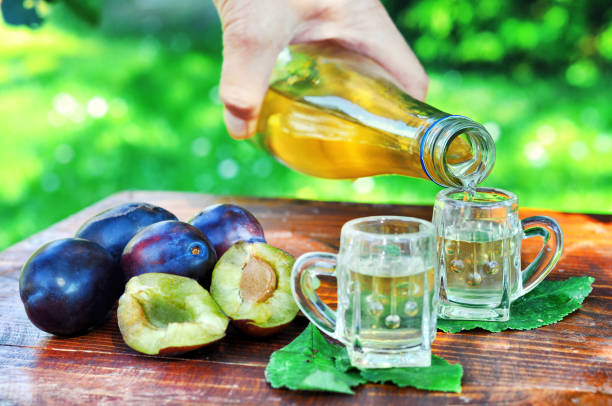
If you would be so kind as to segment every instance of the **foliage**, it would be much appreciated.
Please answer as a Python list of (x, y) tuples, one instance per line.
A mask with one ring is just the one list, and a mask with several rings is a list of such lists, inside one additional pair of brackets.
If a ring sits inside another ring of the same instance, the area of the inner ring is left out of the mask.
[[(459, 363), (451, 364), (442, 358), (432, 354), (430, 367), (416, 367), (394, 368), (372, 369), (358, 369), (360, 376), (368, 382), (379, 383), (390, 383), (400, 387), (414, 387), (418, 389), (433, 391), (456, 392), (461, 392), (461, 382), (463, 374), (463, 368)], [(346, 350), (339, 353), (336, 357), (335, 363), (338, 368), (343, 371), (350, 371), (356, 369), (351, 366), (347, 351)]]
[[(8, 24), (19, 26), (24, 25), (33, 28), (39, 27), (49, 12), (50, 5), (55, 0), (4, 0), (0, 2), (3, 20)], [(99, 21), (101, 4), (99, 0), (62, 0), (65, 6), (71, 9), (74, 15), (87, 22), (96, 25)]]
[(455, 333), (464, 330), (479, 328), (493, 332), (497, 332), (509, 329), (520, 330), (528, 330), (555, 323), (561, 320), (566, 316), (579, 308), (592, 289), (591, 285), (594, 281), (593, 277), (585, 276), (581, 277), (573, 277), (563, 281), (551, 281), (545, 280), (532, 291), (512, 303), (510, 320), (506, 322), (492, 322), (480, 321), (438, 320), (438, 328), (445, 332)]
[(426, 65), (491, 68), (497, 71), (503, 68), (518, 75), (532, 74), (536, 72), (567, 72), (568, 81), (581, 85), (593, 84), (605, 66), (612, 61), (612, 10), (608, 1), (602, 0), (585, 2), (577, 1), (524, 0), (508, 2), (493, 0), (440, 0), (436, 1), (418, 0), (409, 2), (388, 0), (385, 4), (402, 32), (414, 46), (416, 52)]
[[(598, 0), (586, 2), (562, 0), (551, 0), (501, 2), (494, 0), (416, 0), (410, 1), (382, 0), (399, 29), (413, 46), (419, 58), (429, 66), (444, 67), (449, 66), (491, 68), (497, 71), (501, 65), (517, 76), (533, 75), (534, 71), (565, 72), (567, 81), (576, 86), (591, 86), (596, 83), (603, 69), (612, 61), (612, 11), (607, 0)], [(47, 13), (48, 4), (54, 0), (3, 0), (2, 13), (6, 22), (15, 25), (38, 26)], [(95, 24), (99, 23), (102, 7), (101, 0), (59, 0), (82, 20)], [(131, 5), (123, 2), (124, 7)]]
[(380, 383), (388, 382), (401, 387), (411, 386), (420, 389), (438, 391), (461, 392), (462, 366), (458, 364), (450, 364), (442, 358), (432, 355), (432, 363), (430, 367), (367, 369), (359, 369), (351, 366), (346, 349), (340, 345), (328, 342), (313, 324), (309, 324), (305, 330), (288, 345), (273, 353), (266, 368), (266, 380), (275, 388), (286, 387), (293, 390), (316, 390), (352, 394), (351, 387), (369, 382)]
[(266, 380), (275, 388), (286, 387), (293, 390), (327, 391), (348, 394), (353, 394), (351, 387), (367, 382), (356, 371), (347, 372), (348, 368), (342, 369), (336, 367), (335, 360), (341, 353), (346, 351), (342, 346), (329, 343), (313, 324), (309, 324), (305, 330), (295, 339), (291, 343), (272, 354), (265, 372)]

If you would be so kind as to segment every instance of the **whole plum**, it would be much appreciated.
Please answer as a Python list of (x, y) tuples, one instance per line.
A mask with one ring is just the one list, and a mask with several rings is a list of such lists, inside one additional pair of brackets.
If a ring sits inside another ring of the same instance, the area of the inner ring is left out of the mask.
[(124, 250), (121, 259), (121, 266), (127, 280), (134, 276), (146, 273), (162, 273), (173, 274), (193, 278), (205, 287), (209, 287), (212, 270), (217, 260), (215, 252), (207, 238), (200, 230), (190, 224), (178, 221), (169, 220), (153, 224), (145, 228), (138, 233), (129, 241)]
[(96, 243), (82, 239), (68, 238), (58, 240), (45, 244), (34, 253), (23, 266), (19, 281), (20, 296), (28, 316), (32, 323), (42, 330), (60, 336), (70, 336), (85, 332), (105, 321), (109, 312), (122, 292), (123, 286), (123, 276), (110, 255), (105, 249)]
[(137, 202), (132, 202), (119, 205), (108, 209), (94, 216), (85, 222), (76, 233), (76, 237), (86, 239), (98, 243), (108, 251), (116, 262), (119, 263), (124, 247), (135, 234), (144, 228), (150, 225), (161, 221), (170, 220), (178, 220), (175, 215), (162, 208), (147, 203)]
[(189, 223), (194, 225), (206, 235), (212, 244), (219, 259), (233, 244), (241, 241), (248, 242), (266, 242), (264, 235), (263, 228), (253, 214), (243, 207), (231, 204), (218, 204), (206, 208), (200, 213), (191, 219)]

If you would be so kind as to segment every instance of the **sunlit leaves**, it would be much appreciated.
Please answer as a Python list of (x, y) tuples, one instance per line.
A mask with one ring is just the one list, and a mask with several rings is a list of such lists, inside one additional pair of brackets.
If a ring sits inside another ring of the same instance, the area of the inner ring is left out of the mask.
[[(456, 69), (462, 66), (491, 66), (497, 69), (510, 69), (523, 78), (531, 78), (533, 70), (545, 68), (551, 72), (562, 73), (577, 61), (591, 58), (590, 63), (598, 69), (602, 69), (601, 62), (592, 56), (612, 59), (612, 27), (609, 20), (610, 16), (604, 2), (541, 2), (525, 1), (503, 2), (492, 0), (471, 1), (467, 0), (420, 0), (409, 3), (387, 0), (386, 5), (397, 24), (415, 50), (418, 57), (429, 65), (452, 66)], [(581, 62), (570, 70), (567, 83), (582, 87), (591, 86), (600, 79), (595, 69)]]
[(612, 21), (605, 30), (598, 36), (597, 43), (597, 48), (600, 54), (607, 59), (612, 60)]
[(584, 59), (571, 64), (566, 71), (566, 78), (569, 83), (575, 86), (584, 87), (590, 87), (597, 83), (599, 76), (599, 70), (596, 64), (592, 60)]

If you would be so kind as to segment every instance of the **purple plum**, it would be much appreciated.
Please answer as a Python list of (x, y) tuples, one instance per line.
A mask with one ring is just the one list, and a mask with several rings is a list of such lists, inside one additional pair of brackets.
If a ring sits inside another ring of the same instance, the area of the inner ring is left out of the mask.
[(104, 322), (123, 289), (123, 275), (110, 254), (98, 244), (84, 239), (68, 238), (49, 242), (37, 250), (23, 266), (19, 281), (20, 295), (27, 315), (34, 325), (47, 332), (61, 336), (71, 336), (80, 334)]
[(124, 247), (133, 236), (145, 227), (158, 222), (168, 220), (178, 220), (175, 215), (162, 208), (147, 203), (137, 202), (132, 202), (119, 205), (108, 209), (94, 216), (85, 222), (76, 233), (76, 237), (86, 239), (98, 243), (108, 251), (116, 262), (119, 263)]
[(146, 273), (162, 273), (173, 274), (192, 278), (206, 288), (210, 285), (210, 280), (213, 268), (217, 260), (216, 253), (206, 236), (193, 225), (179, 221), (169, 220), (153, 224), (145, 228), (138, 233), (129, 241), (124, 250), (121, 259), (121, 265), (127, 281), (132, 277)]
[(212, 244), (219, 258), (234, 244), (241, 241), (250, 242), (265, 242), (264, 232), (262, 227), (254, 215), (244, 208), (233, 204), (218, 204), (206, 208), (200, 213), (191, 219), (188, 223), (192, 224), (205, 234)]

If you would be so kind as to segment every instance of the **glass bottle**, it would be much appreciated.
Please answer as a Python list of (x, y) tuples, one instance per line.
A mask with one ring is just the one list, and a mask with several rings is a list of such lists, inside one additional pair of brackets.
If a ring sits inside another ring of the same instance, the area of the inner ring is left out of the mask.
[(494, 141), (484, 127), (466, 117), (447, 114), (413, 98), (398, 88), (380, 66), (368, 58), (335, 46), (315, 44), (300, 44), (285, 49), (278, 58), (258, 121), (255, 140), (279, 160), (289, 167), (307, 174), (325, 178), (357, 178), (382, 174), (397, 174), (428, 179), (442, 186), (473, 186), (483, 181), (491, 171), (495, 160)]

